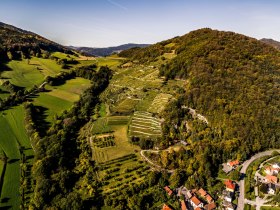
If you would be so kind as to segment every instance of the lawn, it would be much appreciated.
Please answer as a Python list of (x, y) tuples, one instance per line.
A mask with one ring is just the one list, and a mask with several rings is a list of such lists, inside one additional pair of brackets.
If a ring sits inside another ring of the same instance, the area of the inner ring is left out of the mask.
[(271, 207), (267, 206), (266, 208), (266, 206), (262, 206), (261, 209), (262, 210), (280, 210), (280, 207)]
[(29, 140), (25, 131), (23, 117), (24, 119), (23, 110), (23, 106), (18, 106), (14, 108), (0, 113), (0, 140), (1, 138), (0, 147), (5, 153), (8, 158), (8, 162), (4, 176), (3, 184), (2, 188), (1, 197), (1, 202), (0, 207), (4, 207), (11, 206), (11, 209), (19, 209), (20, 199), (19, 189), (20, 183), (20, 157), (19, 146), (24, 147), (24, 153), (28, 156), (33, 154)]

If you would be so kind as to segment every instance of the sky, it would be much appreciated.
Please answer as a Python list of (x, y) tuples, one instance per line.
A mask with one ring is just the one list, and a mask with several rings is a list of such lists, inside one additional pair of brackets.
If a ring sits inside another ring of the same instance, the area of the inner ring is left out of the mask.
[(280, 1), (278, 0), (0, 0), (0, 22), (4, 22), (41, 35), (49, 39), (64, 45), (95, 47), (102, 47), (115, 46), (127, 43), (146, 43), (150, 44), (174, 37), (183, 35), (191, 31), (206, 27), (219, 30), (232, 31), (250, 36), (258, 39), (263, 38), (271, 38), (280, 41)]

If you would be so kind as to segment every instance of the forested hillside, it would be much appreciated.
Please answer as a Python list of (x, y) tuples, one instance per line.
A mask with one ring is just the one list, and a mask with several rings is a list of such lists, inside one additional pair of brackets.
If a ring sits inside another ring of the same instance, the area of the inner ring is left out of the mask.
[(20, 29), (10, 25), (5, 24), (0, 22), (0, 61), (5, 61), (15, 59), (25, 58), (31, 56), (39, 56), (46, 52), (56, 52), (54, 51), (71, 53), (71, 51), (64, 47), (38, 35), (34, 33)]
[[(180, 37), (174, 38), (143, 49), (124, 51), (122, 54), (135, 61), (154, 64), (161, 63), (159, 76), (164, 76), (166, 80), (181, 79), (186, 80), (188, 85), (178, 95), (176, 101), (172, 102), (162, 114), (165, 119), (163, 128), (165, 146), (177, 139), (189, 141), (191, 148), (184, 162), (173, 157), (161, 157), (166, 159), (175, 166), (182, 168), (192, 165), (187, 171), (188, 175), (193, 176), (193, 171), (197, 176), (199, 184), (204, 184), (208, 177), (216, 173), (218, 164), (231, 158), (244, 159), (256, 152), (270, 148), (279, 148), (280, 142), (280, 118), (279, 84), (280, 74), (280, 52), (272, 47), (255, 39), (231, 32), (225, 32), (208, 29), (201, 29)], [(192, 117), (188, 108), (194, 109), (208, 120), (208, 124)], [(173, 59), (162, 59), (165, 53), (175, 50)]]

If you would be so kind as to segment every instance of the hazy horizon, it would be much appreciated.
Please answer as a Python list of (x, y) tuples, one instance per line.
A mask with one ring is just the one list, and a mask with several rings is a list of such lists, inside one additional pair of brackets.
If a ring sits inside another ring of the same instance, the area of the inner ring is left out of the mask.
[(0, 21), (38, 34), (61, 44), (69, 46), (98, 47), (103, 47), (116, 46), (129, 43), (146, 44), (152, 44), (167, 39), (183, 35), (191, 31), (206, 27), (219, 30), (231, 31), (253, 37), (258, 39), (263, 38), (271, 38), (276, 40), (280, 40), (280, 29), (275, 27), (280, 21), (280, 15), (278, 11), (280, 3), (275, 0), (269, 0), (265, 1), (257, 0), (249, 0), (245, 1), (237, 0), (227, 0), (229, 1), (215, 0), (210, 2), (205, 0), (177, 0), (173, 1), (167, 0), (140, 1), (118, 0), (111, 0), (97, 1), (83, 0), (78, 2), (73, 0), (47, 1), (42, 2), (33, 0), (2, 0), (0, 4)]

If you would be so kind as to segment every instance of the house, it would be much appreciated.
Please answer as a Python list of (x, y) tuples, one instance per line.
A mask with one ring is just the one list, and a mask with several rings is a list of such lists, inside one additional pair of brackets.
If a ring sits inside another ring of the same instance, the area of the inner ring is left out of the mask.
[(205, 205), (204, 208), (206, 210), (212, 210), (216, 208), (216, 205), (213, 201), (212, 203)]
[(164, 187), (165, 190), (168, 194), (170, 197), (173, 193), (173, 191), (167, 186)]
[(233, 168), (235, 168), (241, 163), (237, 160), (233, 160), (235, 161), (231, 161), (227, 163), (227, 165)]
[(207, 194), (207, 192), (202, 188), (201, 187), (198, 191), (198, 192), (201, 197), (205, 197)]
[(194, 209), (196, 210), (203, 210), (199, 207), (198, 207), (196, 208)]
[(212, 197), (211, 197), (208, 193), (205, 197), (208, 203), (209, 204), (213, 202), (214, 201)]
[(233, 194), (232, 192), (225, 190), (223, 190), (223, 194), (224, 200), (228, 202), (232, 202)]
[(192, 198), (191, 196), (190, 202), (191, 204), (194, 208), (195, 209), (198, 207), (203, 207), (203, 203), (195, 196), (193, 196)]
[(229, 210), (234, 210), (235, 209), (235, 205), (230, 202), (224, 201), (223, 202), (224, 209)]
[(270, 194), (275, 195), (276, 191), (276, 187), (275, 184), (269, 183), (268, 185), (268, 189), (267, 193)]
[(164, 204), (162, 210), (172, 210), (168, 205)]
[(226, 189), (227, 191), (234, 192), (235, 190), (235, 183), (231, 180), (227, 180), (226, 182), (225, 180)]
[(280, 168), (275, 168), (272, 166), (267, 166), (265, 169), (265, 173), (268, 175), (277, 175), (279, 172)]
[(278, 182), (278, 178), (275, 176), (270, 175), (266, 175), (265, 180), (266, 182), (271, 183), (277, 183)]
[(188, 210), (188, 209), (184, 200), (181, 200), (181, 209), (184, 210)]

